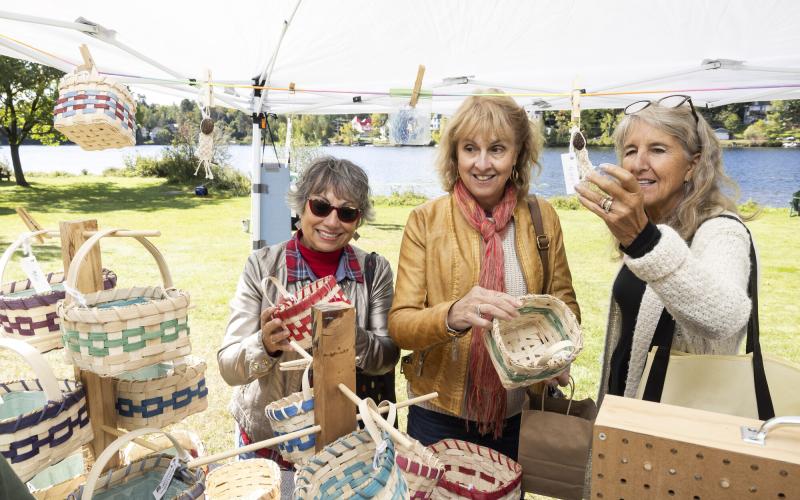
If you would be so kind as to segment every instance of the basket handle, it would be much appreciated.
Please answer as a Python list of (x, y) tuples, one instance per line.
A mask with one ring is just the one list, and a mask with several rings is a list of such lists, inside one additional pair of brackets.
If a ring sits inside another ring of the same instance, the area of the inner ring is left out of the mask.
[(0, 286), (4, 283), (4, 274), (6, 267), (15, 251), (28, 239), (50, 232), (50, 230), (40, 230), (36, 231), (22, 233), (5, 251), (0, 259)]
[[(574, 396), (575, 388), (575, 383), (571, 374), (569, 377), (569, 383), (571, 391), (570, 392), (569, 402), (565, 414), (569, 415)], [(548, 388), (546, 384), (542, 389), (541, 413), (545, 413), (545, 397), (548, 392)]]
[(553, 344), (547, 348), (541, 356), (541, 357), (536, 360), (536, 365), (540, 366), (548, 363), (555, 354), (564, 351), (571, 347), (573, 352), (575, 348), (574, 343), (570, 340), (563, 340)]
[(294, 301), (294, 296), (282, 285), (281, 281), (274, 276), (265, 277), (261, 282), (262, 293), (267, 300), (271, 306), (275, 306), (269, 298), (266, 285), (267, 281), (271, 281), (278, 291), (282, 297), (291, 301)]
[(309, 378), (309, 371), (313, 363), (308, 363), (303, 373), (301, 385), (302, 385), (302, 392), (304, 401), (310, 400), (313, 396), (311, 390)]
[(371, 398), (360, 399), (358, 404), (359, 414), (366, 430), (374, 442), (378, 445), (383, 441), (381, 433), (370, 412), (370, 404), (374, 407), (373, 410), (377, 412), (377, 407)]
[(120, 452), (121, 448), (130, 442), (144, 435), (155, 433), (163, 433), (172, 443), (175, 448), (177, 457), (186, 463), (192, 458), (188, 453), (170, 433), (154, 428), (142, 428), (131, 432), (114, 440), (97, 458), (88, 476), (82, 493), (81, 500), (91, 500), (99, 477), (111, 457)]
[(397, 404), (387, 400), (382, 400), (377, 406), (376, 411), (382, 407), (388, 406), (389, 409), (386, 417), (385, 418), (386, 422), (391, 426), (395, 426), (394, 425), (396, 419), (397, 409)]
[(7, 349), (15, 352), (21, 356), (34, 371), (44, 391), (48, 401), (61, 401), (63, 396), (50, 366), (40, 352), (28, 343), (24, 341), (11, 338), (0, 338), (0, 348)]
[[(80, 268), (88, 254), (100, 239), (122, 230), (120, 229), (107, 229), (96, 233), (83, 243), (76, 253), (70, 265), (66, 281), (66, 285), (73, 290), (76, 286)], [(157, 263), (163, 282), (164, 288), (173, 288), (172, 278), (165, 260), (159, 250), (147, 238), (140, 236), (130, 236), (141, 243), (150, 253)], [(72, 294), (67, 294), (65, 298), (65, 304), (67, 305), (73, 302)]]

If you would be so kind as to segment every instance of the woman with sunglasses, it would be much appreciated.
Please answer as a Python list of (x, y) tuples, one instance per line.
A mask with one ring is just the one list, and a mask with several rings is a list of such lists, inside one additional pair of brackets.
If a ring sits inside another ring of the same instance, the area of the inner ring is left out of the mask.
[[(230, 407), (237, 424), (237, 438), (240, 445), (270, 438), (274, 434), (263, 412), (267, 404), (301, 390), (302, 371), (279, 371), (279, 363), (300, 357), (289, 345), (288, 335), (280, 320), (271, 316), (280, 297), (276, 287), (267, 285), (265, 295), (261, 282), (268, 277), (276, 277), (291, 294), (319, 278), (333, 275), (356, 311), (356, 342), (357, 390), (362, 397), (366, 395), (394, 401), (394, 368), (400, 353), (387, 332), (387, 316), (393, 297), (393, 276), (388, 260), (376, 254), (369, 254), (350, 244), (362, 222), (374, 218), (367, 175), (361, 168), (347, 160), (324, 157), (315, 160), (304, 169), (293, 191), (288, 194), (288, 202), (300, 217), (300, 227), (290, 240), (258, 250), (250, 255), (230, 305), (231, 313), (222, 347), (217, 356), (223, 380), (235, 388)], [(278, 452), (263, 449), (258, 455), (281, 462)], [(380, 386), (383, 394), (365, 393), (368, 389)]]
[(696, 111), (689, 96), (670, 96), (657, 101), (639, 101), (626, 108), (624, 118), (615, 130), (614, 139), (621, 166), (603, 165), (601, 173), (591, 172), (586, 179), (607, 194), (599, 194), (584, 185), (576, 186), (580, 202), (604, 221), (619, 245), (624, 263), (613, 284), (599, 399), (606, 393), (634, 398), (640, 385), (647, 355), (652, 346), (671, 340), (672, 349), (697, 354), (735, 354), (746, 331), (752, 303), (747, 292), (750, 273), (750, 237), (739, 216), (734, 199), (722, 189), (736, 190), (736, 186), (724, 172), (719, 142), (709, 125)]
[[(389, 331), (400, 348), (414, 351), (403, 359), (402, 370), (406, 377), (409, 397), (437, 391), (438, 399), (410, 407), (407, 432), (426, 446), (445, 438), (455, 438), (490, 447), (516, 460), (517, 456), (521, 412), (526, 388), (506, 390), (501, 384), (482, 341), (494, 318), (507, 320), (518, 316), (518, 295), (548, 293), (560, 298), (579, 316), (557, 213), (547, 202), (533, 198), (528, 206), (529, 183), (541, 149), (541, 136), (531, 123), (525, 111), (509, 96), (469, 96), (448, 123), (442, 137), (436, 166), (448, 194), (416, 208), (407, 221), (401, 247), (394, 303), (389, 318)], [(534, 217), (543, 221), (539, 239), (534, 228)]]

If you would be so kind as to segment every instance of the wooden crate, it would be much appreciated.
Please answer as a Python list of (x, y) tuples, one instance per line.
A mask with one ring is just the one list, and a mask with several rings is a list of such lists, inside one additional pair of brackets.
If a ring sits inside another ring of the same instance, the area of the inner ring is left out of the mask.
[(742, 426), (760, 428), (762, 421), (614, 396), (606, 396), (598, 414), (593, 434), (591, 499), (605, 499), (676, 498), (698, 500), (721, 499), (787, 499), (800, 497), (800, 426), (782, 426), (769, 431), (764, 446), (743, 441)]

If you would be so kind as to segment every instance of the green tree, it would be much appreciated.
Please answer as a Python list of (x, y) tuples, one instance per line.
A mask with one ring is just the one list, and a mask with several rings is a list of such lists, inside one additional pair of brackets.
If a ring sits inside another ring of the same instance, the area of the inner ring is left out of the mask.
[(786, 132), (800, 127), (800, 100), (784, 100), (782, 101), (772, 101), (770, 110), (767, 114), (767, 118), (770, 122), (774, 123), (781, 132)]
[(63, 73), (56, 69), (17, 59), (0, 56), (0, 133), (8, 140), (16, 184), (27, 188), (29, 184), (25, 179), (19, 155), (19, 146), (28, 138), (37, 140), (44, 144), (58, 143), (64, 137), (53, 128), (52, 113), (57, 96), (57, 83)]

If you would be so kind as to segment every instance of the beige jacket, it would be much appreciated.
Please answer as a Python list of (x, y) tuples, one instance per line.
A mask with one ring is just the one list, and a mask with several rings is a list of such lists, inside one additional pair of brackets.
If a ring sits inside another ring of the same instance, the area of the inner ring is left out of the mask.
[[(406, 225), (401, 248), (394, 302), (389, 317), (389, 332), (400, 348), (414, 351), (409, 364), (404, 361), (401, 367), (414, 394), (420, 395), (438, 391), (439, 397), (431, 402), (443, 412), (455, 415), (463, 414), (471, 332), (458, 340), (447, 336), (445, 320), (450, 307), (478, 283), (481, 258), (481, 238), (462, 215), (453, 197), (446, 195), (414, 209)], [(558, 216), (550, 204), (539, 198), (545, 233), (550, 238), (549, 263), (551, 288), (548, 292), (565, 302), (580, 319), (580, 313), (572, 285)], [(516, 251), (529, 294), (543, 293), (543, 273), (528, 205), (519, 202), (513, 214), (516, 231)]]
[[(217, 354), (220, 372), (226, 383), (235, 387), (229, 408), (235, 419), (253, 441), (271, 438), (273, 434), (264, 412), (267, 404), (301, 390), (302, 371), (279, 371), (279, 363), (300, 357), (294, 351), (284, 352), (278, 357), (269, 356), (260, 340), (260, 312), (270, 304), (262, 293), (260, 283), (265, 277), (276, 276), (291, 294), (309, 282), (287, 283), (285, 260), (285, 242), (261, 249), (250, 255), (238, 283), (234, 298), (230, 302), (231, 314), (221, 348)], [(373, 283), (371, 298), (368, 303), (366, 283), (359, 283), (346, 279), (339, 283), (345, 295), (355, 307), (357, 327), (356, 342), (357, 366), (369, 375), (380, 375), (392, 371), (399, 357), (399, 350), (387, 333), (387, 315), (392, 302), (392, 272), (387, 260), (378, 255)], [(366, 252), (352, 246), (363, 272)], [(269, 300), (275, 303), (278, 299), (276, 287), (268, 287)], [(370, 329), (366, 330), (368, 317)]]

